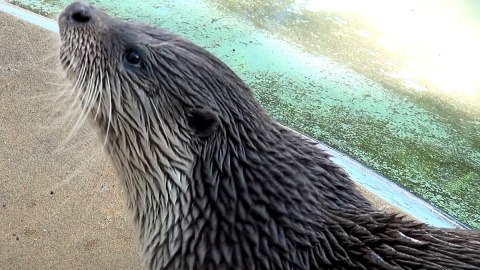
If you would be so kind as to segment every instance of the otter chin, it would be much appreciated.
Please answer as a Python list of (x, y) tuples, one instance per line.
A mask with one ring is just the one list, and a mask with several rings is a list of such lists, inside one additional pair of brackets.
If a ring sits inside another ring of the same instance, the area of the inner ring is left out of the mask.
[(478, 231), (436, 228), (376, 209), (357, 189), (347, 173), (309, 140), (273, 120), (254, 98), (250, 89), (227, 65), (206, 50), (186, 39), (162, 29), (139, 22), (128, 22), (117, 19), (86, 3), (77, 2), (68, 6), (59, 17), (60, 41), (60, 61), (71, 88), (65, 95), (73, 97), (71, 106), (81, 121), (85, 118), (98, 129), (107, 152), (115, 168), (126, 195), (126, 206), (131, 215), (146, 268), (151, 269), (480, 269), (480, 235)]

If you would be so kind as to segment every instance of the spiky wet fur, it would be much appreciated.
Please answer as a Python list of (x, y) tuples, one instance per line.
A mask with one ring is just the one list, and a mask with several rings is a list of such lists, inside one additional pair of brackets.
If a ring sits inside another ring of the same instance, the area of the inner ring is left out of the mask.
[[(150, 269), (480, 269), (480, 237), (478, 231), (437, 229), (377, 210), (357, 191), (347, 174), (309, 141), (276, 123), (254, 99), (249, 89), (236, 74), (217, 58), (198, 46), (166, 31), (139, 23), (128, 23), (110, 17), (100, 10), (92, 9), (92, 19), (87, 23), (68, 22), (69, 6), (60, 17), (59, 21), (62, 44), (60, 54), (65, 73), (73, 85), (71, 95), (75, 96), (72, 108), (79, 113), (79, 124), (88, 117), (100, 129), (107, 151), (113, 162), (125, 190), (127, 207), (133, 218), (146, 266)], [(126, 50), (133, 48), (139, 52), (143, 61), (143, 65), (133, 66), (124, 59)], [(203, 114), (209, 116), (205, 123), (201, 122)]]

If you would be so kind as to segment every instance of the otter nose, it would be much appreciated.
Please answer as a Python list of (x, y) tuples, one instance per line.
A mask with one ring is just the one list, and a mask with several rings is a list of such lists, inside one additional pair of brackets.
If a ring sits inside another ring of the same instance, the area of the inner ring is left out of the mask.
[(65, 12), (67, 15), (67, 19), (72, 22), (81, 23), (86, 23), (90, 21), (92, 17), (92, 7), (89, 5), (85, 3), (81, 2), (75, 2), (70, 5), (66, 8)]

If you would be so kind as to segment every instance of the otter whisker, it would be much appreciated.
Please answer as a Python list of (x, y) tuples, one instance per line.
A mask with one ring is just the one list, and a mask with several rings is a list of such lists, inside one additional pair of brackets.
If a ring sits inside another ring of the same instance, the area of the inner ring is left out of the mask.
[(99, 72), (99, 77), (96, 81), (96, 85), (97, 91), (96, 89), (94, 99), (92, 102), (92, 110), (95, 106), (96, 104), (97, 108), (96, 111), (93, 117), (94, 122), (97, 118), (100, 112), (101, 108), (102, 107), (98, 105), (103, 102), (102, 98), (102, 94), (104, 90), (103, 87), (104, 76), (102, 71)]
[(74, 132), (80, 129), (80, 128), (86, 121), (90, 112), (89, 109), (89, 105), (85, 103), (86, 96), (92, 95), (90, 94), (96, 90), (92, 91), (92, 87), (91, 83), (92, 77), (89, 81), (87, 78), (87, 68), (88, 64), (82, 64), (81, 67), (81, 71), (74, 84), (72, 94), (77, 93), (71, 104), (70, 111), (77, 115), (77, 119), (74, 124), (72, 129), (68, 136), (69, 137), (73, 136)]
[[(94, 96), (98, 94), (98, 91), (102, 91), (102, 89), (98, 86), (98, 82), (95, 78), (95, 76), (89, 76), (87, 79), (87, 70), (86, 72), (87, 65), (92, 65), (95, 68), (96, 65), (93, 63), (88, 63), (91, 61), (87, 61), (86, 65), (84, 65), (85, 71), (83, 78), (84, 82), (86, 82), (86, 85), (82, 85), (84, 92), (82, 96), (81, 94), (81, 100), (83, 111), (82, 109), (83, 121), (89, 116), (89, 115), (92, 111), (94, 104), (95, 106)], [(79, 123), (83, 125), (83, 122)]]
[[(96, 89), (96, 84), (94, 79), (92, 75), (86, 82), (85, 89), (84, 87), (85, 93), (81, 96), (81, 100), (83, 108), (85, 115), (91, 113), (92, 99), (97, 89)], [(98, 89), (98, 90), (102, 90), (100, 89)]]
[[(78, 100), (80, 100), (82, 95), (84, 95), (83, 89), (85, 81), (86, 67), (85, 63), (84, 65), (81, 66), (79, 75), (75, 78), (74, 84), (71, 93), (71, 95), (75, 95), (76, 94), (75, 98), (72, 100), (72, 104), (78, 104)], [(72, 62), (72, 66), (73, 64), (75, 62)], [(79, 65), (77, 64), (76, 64), (74, 65)]]
[(111, 127), (112, 115), (112, 98), (110, 81), (110, 77), (108, 71), (106, 73), (105, 79), (106, 77), (106, 82), (105, 80), (106, 85), (105, 89), (106, 91), (108, 103), (108, 109), (107, 107), (108, 112), (107, 117), (106, 115), (107, 121), (107, 126), (105, 134), (104, 147), (106, 146), (109, 133)]

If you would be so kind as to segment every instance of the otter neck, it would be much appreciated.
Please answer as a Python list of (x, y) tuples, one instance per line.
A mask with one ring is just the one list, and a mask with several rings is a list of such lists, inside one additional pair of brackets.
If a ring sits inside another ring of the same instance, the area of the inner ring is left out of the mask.
[(111, 124), (111, 130), (104, 132), (108, 139), (107, 148), (121, 180), (124, 189), (127, 209), (132, 217), (146, 265), (151, 269), (164, 269), (180, 250), (182, 241), (182, 234), (192, 222), (194, 212), (191, 208), (193, 197), (191, 183), (187, 179), (193, 160), (191, 150), (184, 142), (186, 138), (179, 132), (178, 127), (167, 126), (162, 120), (155, 117), (154, 119), (147, 119), (149, 130), (140, 126), (134, 127), (123, 124), (118, 126), (114, 119)]

